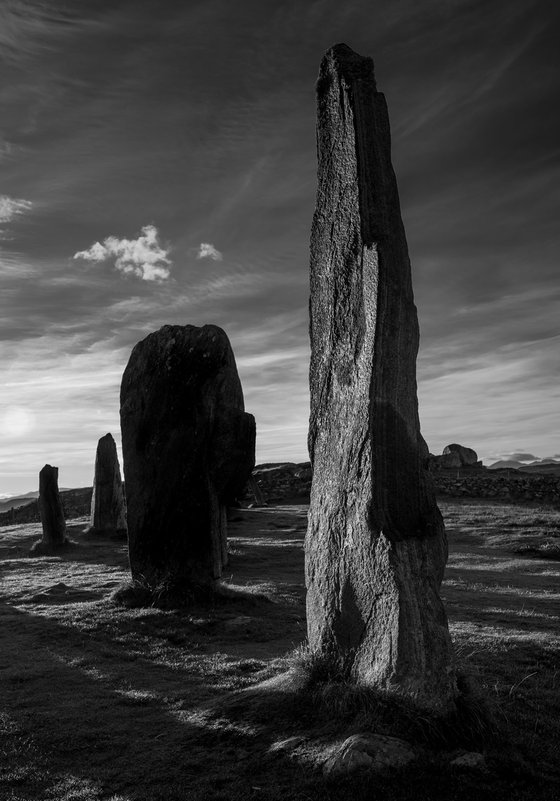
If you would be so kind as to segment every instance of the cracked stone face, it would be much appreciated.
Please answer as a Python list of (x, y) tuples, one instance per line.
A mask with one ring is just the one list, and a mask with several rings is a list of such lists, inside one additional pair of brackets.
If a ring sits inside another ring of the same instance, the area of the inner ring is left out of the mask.
[(310, 320), (311, 347), (309, 452), (314, 467), (306, 548), (308, 635), (311, 648), (331, 656), (359, 681), (413, 696), (419, 704), (441, 710), (449, 708), (455, 695), (452, 653), (446, 616), (438, 593), (447, 556), (445, 532), (426, 467), (428, 452), (420, 433), (416, 383), (416, 360), (419, 336), (408, 252), (391, 158), (389, 120), (384, 96), (377, 92), (371, 59), (360, 57), (344, 44), (329, 49), (321, 64), (317, 88), (318, 190), (311, 235)]

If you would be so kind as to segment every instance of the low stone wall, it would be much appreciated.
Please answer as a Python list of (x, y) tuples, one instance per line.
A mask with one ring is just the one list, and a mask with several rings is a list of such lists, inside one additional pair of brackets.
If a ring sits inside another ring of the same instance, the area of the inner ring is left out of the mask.
[[(312, 474), (310, 462), (302, 463), (258, 464), (253, 472), (253, 476), (267, 502), (272, 504), (288, 500), (298, 500), (303, 503), (309, 502)], [(251, 500), (251, 493), (248, 487), (247, 494), (247, 500)]]
[[(432, 475), (437, 494), (441, 496), (485, 498), (515, 502), (539, 502), (556, 505), (560, 505), (560, 477), (546, 474), (525, 473), (514, 470), (493, 470), (477, 467), (458, 469), (437, 469)], [(257, 465), (253, 475), (267, 502), (274, 503), (290, 500), (298, 500), (308, 502), (310, 493), (312, 474), (310, 462)], [(251, 495), (248, 489), (247, 500), (251, 500)]]
[(560, 505), (560, 477), (553, 475), (526, 473), (514, 470), (473, 470), (471, 474), (465, 469), (459, 476), (455, 470), (445, 471), (441, 470), (433, 475), (434, 481), (438, 495), (460, 497), (485, 498), (518, 502), (539, 502), (555, 505)]
[[(485, 468), (464, 468), (448, 470), (438, 468), (432, 475), (438, 496), (484, 498), (522, 503), (535, 502), (560, 506), (560, 477), (546, 474), (525, 473), (514, 470), (489, 470)], [(295, 463), (264, 464), (256, 466), (253, 475), (267, 503), (274, 504), (290, 501), (309, 502), (312, 474), (310, 462)], [(61, 492), (66, 520), (90, 515), (92, 487)], [(40, 521), (37, 500), (29, 504), (0, 514), (0, 526)], [(254, 499), (249, 485), (246, 489), (244, 501), (250, 504)]]

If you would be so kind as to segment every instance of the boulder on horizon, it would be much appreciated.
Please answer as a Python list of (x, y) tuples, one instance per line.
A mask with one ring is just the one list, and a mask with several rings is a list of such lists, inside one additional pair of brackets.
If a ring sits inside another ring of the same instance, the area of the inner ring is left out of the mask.
[(475, 466), (478, 464), (478, 457), (476, 452), (472, 449), (456, 443), (453, 443), (446, 446), (442, 452), (441, 461), (441, 466), (447, 468), (455, 468)]

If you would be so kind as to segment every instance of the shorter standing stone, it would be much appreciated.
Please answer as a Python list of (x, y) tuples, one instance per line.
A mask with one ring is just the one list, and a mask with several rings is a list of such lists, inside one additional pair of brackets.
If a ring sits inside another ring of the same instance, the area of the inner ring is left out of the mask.
[(66, 536), (66, 526), (63, 507), (58, 488), (58, 468), (47, 464), (42, 469), (39, 474), (39, 494), (38, 503), (43, 532), (42, 540), (38, 541), (32, 548), (32, 553), (45, 553), (55, 550), (68, 544)]
[(104, 437), (100, 438), (97, 446), (91, 510), (91, 525), (86, 529), (86, 533), (114, 537), (125, 538), (127, 533), (126, 516), (126, 509), (121, 475), (115, 441), (111, 434), (107, 433)]
[(168, 325), (149, 335), (135, 346), (124, 373), (121, 386), (121, 420), (123, 459), (126, 488), (129, 556), (132, 578), (149, 586), (184, 599), (211, 594), (227, 562), (227, 531), (226, 508), (240, 495), (254, 466), (255, 421), (253, 416), (245, 412), (242, 389), (232, 349), (226, 333), (217, 326)]

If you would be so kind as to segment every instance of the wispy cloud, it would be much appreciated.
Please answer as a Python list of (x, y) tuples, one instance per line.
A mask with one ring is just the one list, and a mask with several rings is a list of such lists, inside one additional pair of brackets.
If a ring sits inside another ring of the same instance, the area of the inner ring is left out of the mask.
[(51, 3), (47, 4), (36, 0), (3, 0), (0, 10), (0, 54), (5, 62), (19, 66), (28, 59), (53, 49), (53, 40), (71, 36), (78, 27), (85, 25), (80, 18), (73, 18), (72, 13), (56, 7), (62, 5)]
[(200, 243), (198, 251), (196, 257), (198, 259), (209, 258), (215, 261), (220, 261), (223, 259), (223, 255), (220, 251), (215, 248), (213, 244), (209, 243)]
[(500, 458), (504, 460), (512, 461), (527, 462), (537, 461), (539, 457), (535, 455), (530, 453), (520, 452), (509, 452), (504, 454), (500, 454)]
[(119, 239), (113, 236), (107, 237), (101, 244), (98, 240), (88, 250), (80, 251), (74, 254), (73, 258), (94, 262), (108, 261), (115, 258), (114, 267), (125, 275), (133, 275), (143, 280), (148, 281), (162, 282), (169, 278), (172, 261), (168, 258), (169, 250), (162, 247), (159, 242), (157, 229), (153, 224), (142, 227), (140, 236), (136, 239)]
[[(14, 218), (28, 211), (32, 208), (32, 202), (22, 199), (11, 198), (11, 197), (4, 195), (0, 195), (0, 225), (11, 222)], [(0, 238), (4, 239), (7, 238), (6, 232), (0, 229)]]

